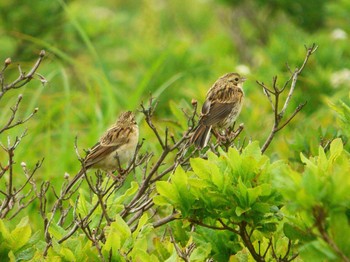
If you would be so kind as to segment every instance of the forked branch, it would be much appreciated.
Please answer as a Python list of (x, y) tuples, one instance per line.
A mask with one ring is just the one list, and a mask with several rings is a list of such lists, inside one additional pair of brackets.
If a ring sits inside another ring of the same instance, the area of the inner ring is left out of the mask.
[[(257, 81), (258, 85), (262, 87), (263, 91), (270, 103), (274, 114), (274, 123), (269, 135), (261, 149), (261, 152), (264, 153), (269, 146), (273, 139), (276, 133), (285, 127), (302, 109), (306, 105), (306, 101), (302, 103), (297, 106), (292, 114), (283, 122), (281, 121), (284, 119), (286, 110), (290, 102), (294, 92), (297, 83), (298, 77), (304, 69), (311, 55), (317, 50), (318, 46), (314, 43), (311, 47), (306, 47), (306, 54), (303, 62), (301, 66), (293, 71), (287, 66), (291, 74), (290, 78), (286, 81), (282, 88), (278, 88), (277, 83), (277, 76), (273, 77), (272, 84), (272, 88), (267, 87), (263, 82)], [(287, 97), (284, 102), (281, 110), (279, 110), (281, 102), (282, 103), (280, 95), (284, 92), (287, 86), (290, 85), (289, 90)]]

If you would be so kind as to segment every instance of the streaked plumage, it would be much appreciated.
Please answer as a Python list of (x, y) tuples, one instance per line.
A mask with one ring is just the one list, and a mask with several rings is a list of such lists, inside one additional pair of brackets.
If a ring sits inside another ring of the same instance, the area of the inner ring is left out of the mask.
[(206, 146), (209, 140), (212, 127), (219, 128), (228, 128), (234, 123), (240, 112), (242, 107), (244, 94), (242, 87), (243, 87), (243, 83), (246, 79), (242, 77), (237, 73), (227, 73), (218, 79), (209, 90), (207, 94), (206, 99), (202, 107), (201, 115), (197, 126), (191, 138), (191, 143), (194, 143), (198, 148), (202, 148)]
[(119, 166), (124, 164), (131, 160), (135, 152), (138, 141), (139, 133), (138, 126), (135, 120), (134, 114), (130, 111), (121, 114), (115, 125), (108, 129), (96, 144), (89, 151), (84, 161), (85, 170), (81, 169), (79, 173), (74, 177), (65, 190), (65, 195), (86, 171), (91, 168), (95, 168), (103, 170), (107, 172), (110, 171), (115, 171)]

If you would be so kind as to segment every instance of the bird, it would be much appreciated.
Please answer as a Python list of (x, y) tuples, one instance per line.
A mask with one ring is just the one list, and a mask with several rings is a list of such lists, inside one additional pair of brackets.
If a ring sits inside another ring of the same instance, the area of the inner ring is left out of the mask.
[(87, 170), (93, 168), (102, 170), (108, 172), (113, 172), (128, 162), (133, 158), (138, 143), (139, 133), (139, 129), (132, 111), (122, 112), (115, 124), (106, 131), (99, 140), (88, 152), (83, 162), (83, 166), (76, 176), (72, 179), (64, 190), (63, 196), (67, 194), (78, 180), (85, 174)]
[(205, 147), (209, 140), (211, 131), (213, 127), (216, 128), (221, 129), (230, 127), (236, 120), (241, 111), (244, 97), (243, 84), (246, 79), (237, 73), (227, 73), (219, 78), (208, 91), (203, 105), (198, 123), (193, 132), (190, 139), (190, 144), (194, 143), (197, 148), (201, 149)]

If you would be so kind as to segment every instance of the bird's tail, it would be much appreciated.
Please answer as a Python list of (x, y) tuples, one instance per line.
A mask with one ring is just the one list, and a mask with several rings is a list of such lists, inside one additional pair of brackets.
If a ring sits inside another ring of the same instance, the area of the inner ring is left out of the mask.
[(76, 176), (72, 179), (64, 190), (63, 196), (64, 195), (66, 195), (78, 181), (86, 172), (86, 171), (87, 170), (82, 168)]
[(198, 125), (193, 134), (191, 138), (190, 142), (195, 144), (197, 148), (202, 148), (206, 146), (208, 142), (210, 137), (210, 133), (212, 126), (200, 125), (202, 124)]

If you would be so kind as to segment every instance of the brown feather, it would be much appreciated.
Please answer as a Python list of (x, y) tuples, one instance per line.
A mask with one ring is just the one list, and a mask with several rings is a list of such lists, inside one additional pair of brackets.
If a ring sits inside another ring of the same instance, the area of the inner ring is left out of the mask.
[(197, 146), (195, 147), (201, 148), (205, 147), (207, 144), (209, 139), (209, 135), (211, 130), (211, 126), (202, 125), (198, 125), (192, 137), (191, 138), (191, 143), (193, 143)]
[(209, 139), (210, 131), (212, 127), (225, 128), (233, 124), (241, 110), (243, 94), (242, 86), (245, 79), (236, 73), (228, 73), (218, 79), (208, 91), (205, 102), (202, 107), (201, 115), (198, 124), (191, 138), (190, 142), (196, 144), (199, 148), (205, 147)]
[(99, 142), (94, 145), (88, 153), (84, 161), (84, 169), (81, 169), (77, 175), (71, 180), (64, 192), (66, 195), (73, 186), (85, 173), (89, 168), (99, 168), (108, 171), (115, 171), (119, 165), (130, 160), (130, 156), (135, 152), (139, 135), (138, 127), (132, 112), (128, 111), (121, 114), (116, 123), (104, 133)]

